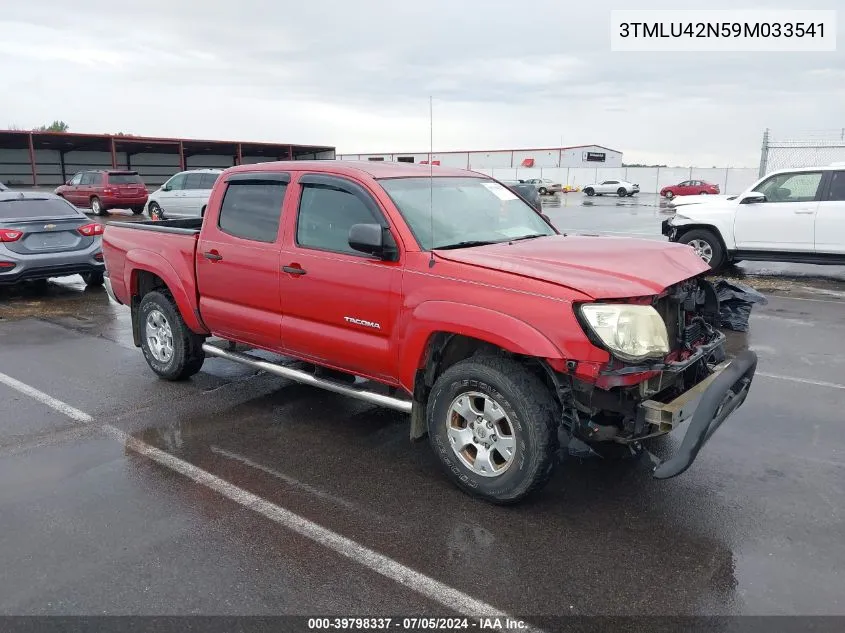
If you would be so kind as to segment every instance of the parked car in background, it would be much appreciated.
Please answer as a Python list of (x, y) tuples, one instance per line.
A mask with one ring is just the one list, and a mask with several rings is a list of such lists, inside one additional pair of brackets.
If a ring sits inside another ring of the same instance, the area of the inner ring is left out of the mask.
[(526, 179), (521, 182), (526, 184), (533, 185), (537, 190), (540, 195), (552, 194), (561, 192), (563, 188), (562, 184), (556, 183), (552, 180), (547, 178), (536, 178), (532, 179)]
[(661, 189), (660, 194), (662, 197), (671, 198), (678, 196), (705, 195), (717, 195), (721, 193), (719, 185), (700, 180), (688, 180), (675, 185), (668, 186)]
[(520, 180), (502, 180), (500, 182), (525, 199), (539, 212), (542, 208), (542, 201), (538, 190), (536, 186), (532, 184), (528, 184)]
[(18, 192), (1, 192), (0, 197), (0, 285), (12, 284), (23, 281), (38, 281), (45, 284), (48, 278), (80, 274), (89, 286), (103, 285), (104, 268), (102, 249), (103, 224), (94, 223), (79, 209), (60, 197), (50, 193)]
[(78, 207), (90, 208), (94, 215), (105, 215), (108, 210), (117, 208), (130, 209), (137, 215), (143, 212), (148, 196), (146, 187), (138, 172), (126, 170), (87, 170), (79, 172), (64, 184), (55, 189), (54, 193)]
[(623, 180), (607, 180), (600, 183), (590, 184), (586, 185), (583, 189), (584, 193), (588, 196), (611, 194), (615, 194), (620, 197), (631, 196), (639, 192), (640, 188), (638, 184), (631, 183)]
[(662, 233), (672, 241), (688, 244), (713, 269), (718, 269), (727, 263), (745, 260), (776, 261), (821, 264), (845, 264), (845, 163), (837, 163), (830, 166), (781, 170), (772, 173), (760, 179), (742, 194), (718, 203), (685, 206), (672, 217), (662, 223)]
[(177, 173), (149, 196), (147, 211), (152, 220), (161, 220), (165, 218), (194, 217), (203, 217), (214, 183), (223, 171), (219, 169), (197, 169)]

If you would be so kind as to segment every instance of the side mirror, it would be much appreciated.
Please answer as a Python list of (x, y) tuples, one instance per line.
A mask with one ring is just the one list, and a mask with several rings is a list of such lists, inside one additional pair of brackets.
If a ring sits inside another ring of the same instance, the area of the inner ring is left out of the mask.
[(378, 224), (355, 224), (350, 228), (349, 233), (348, 240), (350, 247), (357, 251), (373, 255), (382, 259), (392, 261), (397, 253), (397, 249), (392, 243), (393, 239), (385, 240), (385, 228)]
[(170, 191), (171, 189), (170, 185), (165, 183), (161, 186), (161, 190), (164, 191)]
[(739, 201), (740, 204), (749, 204), (762, 203), (767, 201), (766, 195), (758, 192), (750, 192), (742, 196)]

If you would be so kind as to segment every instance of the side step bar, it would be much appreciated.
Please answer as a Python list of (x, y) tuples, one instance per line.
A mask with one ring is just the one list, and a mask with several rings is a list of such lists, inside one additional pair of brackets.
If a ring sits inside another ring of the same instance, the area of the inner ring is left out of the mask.
[(375, 405), (409, 414), (412, 410), (412, 400), (398, 398), (320, 378), (307, 372), (280, 365), (238, 352), (225, 350), (205, 342), (201, 348), (206, 354), (219, 357), (301, 383), (317, 387), (336, 393), (368, 402)]

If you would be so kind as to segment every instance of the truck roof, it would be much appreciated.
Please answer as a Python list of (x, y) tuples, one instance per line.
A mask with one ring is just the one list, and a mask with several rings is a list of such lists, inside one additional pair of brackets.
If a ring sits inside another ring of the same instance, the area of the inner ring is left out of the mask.
[(293, 161), (281, 161), (242, 165), (226, 169), (227, 173), (243, 172), (266, 171), (274, 172), (291, 170), (296, 171), (304, 171), (329, 172), (341, 175), (359, 175), (363, 173), (375, 178), (426, 177), (430, 172), (435, 176), (460, 177), (473, 177), (486, 178), (484, 174), (463, 169), (419, 164), (382, 161), (313, 160), (295, 160)]

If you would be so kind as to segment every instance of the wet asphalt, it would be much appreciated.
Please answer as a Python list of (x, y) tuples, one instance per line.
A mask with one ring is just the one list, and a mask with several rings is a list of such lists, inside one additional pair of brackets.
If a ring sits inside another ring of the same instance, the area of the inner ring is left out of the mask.
[[(26, 288), (0, 290), (0, 371), (92, 416), (93, 423), (79, 423), (0, 383), (0, 614), (452, 615), (444, 606), (135, 453), (102, 431), (105, 423), (470, 596), (518, 616), (560, 615), (845, 614), (845, 317), (845, 271), (839, 267), (740, 265), (729, 274), (765, 291), (770, 303), (754, 308), (749, 333), (729, 333), (731, 351), (752, 347), (761, 359), (747, 403), (715, 434), (688, 473), (664, 482), (651, 479), (647, 461), (618, 464), (564, 457), (550, 485), (519, 507), (500, 508), (469, 499), (447, 482), (426, 443), (410, 444), (407, 417), (211, 358), (191, 381), (175, 384), (157, 380), (132, 344), (127, 310), (110, 302), (102, 289), (85, 290), (80, 278), (55, 279), (42, 295)], [(570, 194), (547, 202), (547, 212), (562, 230), (659, 237), (660, 201), (650, 198), (585, 204), (582, 196)], [(669, 436), (650, 446), (659, 455), (678, 445), (679, 437)]]

